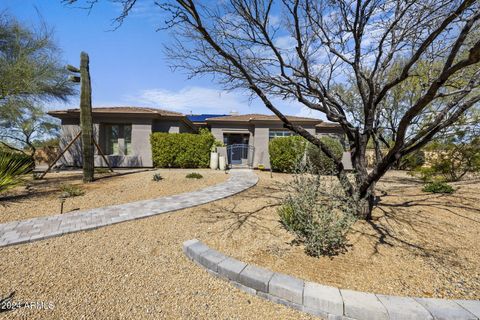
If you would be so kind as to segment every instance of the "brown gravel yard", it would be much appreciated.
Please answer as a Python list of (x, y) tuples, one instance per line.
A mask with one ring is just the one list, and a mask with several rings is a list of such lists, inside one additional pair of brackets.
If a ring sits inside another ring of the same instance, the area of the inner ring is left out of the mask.
[[(67, 198), (64, 204), (64, 211), (67, 215), (69, 211), (88, 209), (148, 199), (180, 193), (192, 191), (225, 181), (228, 177), (225, 173), (206, 169), (159, 169), (157, 170), (143, 170), (139, 172), (132, 171), (118, 170), (113, 174), (107, 173), (95, 174), (99, 179), (92, 184), (82, 184), (82, 175), (80, 171), (72, 172), (48, 173), (44, 180), (33, 180), (28, 182), (27, 187), (20, 187), (0, 197), (0, 223), (16, 220), (21, 220), (40, 216), (60, 214), (60, 202), (59, 197), (61, 193), (60, 186), (66, 184), (79, 186), (85, 191), (85, 195)], [(186, 179), (186, 173), (197, 172), (203, 175), (203, 179)], [(152, 181), (152, 176), (158, 172), (164, 179), (159, 182)]]
[(55, 319), (81, 318), (94, 319), (312, 319), (307, 315), (246, 294), (225, 282), (215, 278), (184, 257), (181, 247), (183, 241), (197, 237), (211, 247), (241, 260), (310, 280), (340, 287), (389, 294), (452, 298), (480, 299), (480, 205), (477, 200), (480, 189), (480, 182), (456, 183), (457, 193), (448, 196), (428, 195), (420, 191), (421, 185), (404, 173), (392, 172), (384, 179), (379, 187), (386, 193), (372, 223), (358, 222), (350, 237), (351, 246), (346, 254), (331, 258), (312, 258), (305, 255), (302, 247), (291, 243), (294, 238), (281, 227), (274, 207), (284, 194), (278, 181), (288, 179), (289, 175), (275, 174), (271, 180), (270, 174), (259, 172), (260, 180), (258, 185), (238, 195), (209, 204), (176, 212), (119, 224), (87, 232), (76, 233), (23, 245), (0, 248), (1, 258), (0, 296), (16, 291), (15, 301), (45, 301), (54, 303), (54, 310), (39, 310), (25, 309), (0, 314), (0, 318)]
[(360, 221), (355, 224), (349, 237), (351, 246), (347, 253), (331, 258), (314, 258), (305, 255), (302, 246), (292, 244), (293, 236), (284, 230), (278, 220), (274, 205), (282, 198), (281, 186), (274, 181), (286, 179), (286, 175), (274, 174), (273, 182), (269, 174), (263, 173), (258, 187), (242, 194), (244, 198), (234, 203), (212, 204), (214, 214), (204, 220), (211, 230), (209, 236), (202, 238), (206, 244), (238, 259), (302, 278), (337, 287), (385, 294), (464, 299), (480, 299), (480, 205), (478, 198), (480, 191), (480, 181), (476, 180), (453, 184), (457, 191), (451, 195), (431, 195), (421, 191), (422, 185), (415, 179), (402, 172), (389, 172), (377, 187), (387, 195), (382, 197), (381, 204), (375, 211), (373, 222)]

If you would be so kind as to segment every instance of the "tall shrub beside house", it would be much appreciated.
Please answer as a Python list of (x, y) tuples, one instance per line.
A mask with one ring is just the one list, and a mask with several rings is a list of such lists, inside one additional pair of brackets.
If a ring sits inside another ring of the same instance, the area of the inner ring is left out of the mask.
[(305, 151), (306, 143), (305, 139), (299, 136), (291, 136), (287, 137), (280, 137), (272, 139), (269, 143), (269, 151), (271, 167), (275, 171), (285, 172), (290, 173), (294, 171), (297, 166), (303, 158)]
[(153, 133), (151, 136), (152, 153), (153, 163), (155, 167), (179, 168), (205, 168), (209, 166), (210, 154), (210, 150), (215, 140), (212, 134), (207, 130), (202, 130), (200, 134), (180, 133), (175, 134), (167, 133)]
[[(330, 158), (316, 146), (310, 143), (307, 148), (307, 158), (310, 165), (311, 170), (316, 174), (335, 174), (335, 165), (334, 161)], [(319, 139), (333, 152), (333, 153), (337, 159), (341, 160), (344, 150), (342, 144), (338, 140), (331, 137), (326, 136)]]

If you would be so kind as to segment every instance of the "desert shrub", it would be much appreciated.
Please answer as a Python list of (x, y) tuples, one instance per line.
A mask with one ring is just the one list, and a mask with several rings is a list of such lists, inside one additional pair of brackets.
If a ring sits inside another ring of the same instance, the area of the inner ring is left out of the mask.
[(62, 191), (62, 197), (66, 198), (71, 197), (81, 196), (85, 194), (85, 192), (80, 186), (68, 184), (64, 184), (60, 186), (60, 190)]
[[(336, 170), (335, 166), (334, 161), (330, 158), (318, 147), (310, 143), (307, 148), (307, 158), (311, 166), (311, 168), (315, 174), (334, 174)], [(321, 137), (320, 139), (333, 153), (337, 159), (341, 159), (344, 151), (342, 144), (338, 140), (331, 137), (325, 136), (327, 137)]]
[(401, 158), (396, 166), (397, 169), (402, 170), (414, 170), (418, 168), (419, 168), (425, 164), (425, 152), (422, 150), (418, 150)]
[(409, 174), (413, 176), (417, 177), (422, 180), (423, 183), (435, 182), (439, 182), (443, 180), (442, 178), (438, 176), (436, 171), (434, 168), (430, 167), (418, 167), (413, 170), (409, 171)]
[(215, 140), (212, 134), (207, 130), (201, 130), (200, 134), (180, 133), (175, 134), (169, 133), (153, 133), (151, 136), (152, 156), (154, 165), (156, 167), (189, 168), (204, 168), (209, 166), (210, 155), (210, 151)]
[(156, 182), (158, 182), (162, 180), (163, 180), (163, 178), (160, 173), (155, 173), (153, 176), (152, 180)]
[(431, 182), (427, 184), (423, 187), (422, 191), (432, 193), (452, 193), (454, 192), (454, 188), (450, 185), (444, 182)]
[(297, 175), (292, 183), (288, 186), (290, 191), (286, 199), (277, 211), (282, 223), (288, 230), (296, 235), (296, 240), (304, 244), (306, 253), (313, 256), (334, 255), (344, 251), (347, 245), (347, 240), (346, 236), (348, 231), (355, 220), (352, 201), (345, 195), (342, 188), (334, 180), (316, 175), (302, 173)]
[(432, 159), (430, 165), (437, 175), (442, 176), (444, 180), (449, 182), (454, 181), (458, 181), (464, 177), (467, 173), (471, 172), (475, 173), (480, 172), (480, 138), (476, 138), (469, 142), (461, 141), (450, 141), (434, 142), (429, 148), (435, 150), (436, 155)]
[(305, 151), (306, 142), (305, 139), (299, 136), (290, 136), (288, 137), (280, 137), (272, 139), (269, 143), (269, 149), (270, 161), (271, 167), (273, 171), (287, 172), (290, 173), (294, 171), (298, 164), (303, 158)]
[(33, 167), (33, 163), (30, 157), (18, 153), (3, 152), (3, 150), (0, 154), (0, 193), (12, 188), (22, 183), (25, 175), (32, 171)]
[(187, 173), (186, 178), (191, 179), (202, 179), (203, 177), (202, 175), (198, 173), (193, 172), (188, 174)]
[(459, 181), (468, 173), (476, 173), (480, 172), (480, 139), (475, 138), (470, 142), (435, 141), (428, 146), (427, 150), (431, 151), (433, 155), (429, 161), (429, 167), (417, 167), (410, 171), (411, 174), (418, 177), (424, 182), (448, 182)]

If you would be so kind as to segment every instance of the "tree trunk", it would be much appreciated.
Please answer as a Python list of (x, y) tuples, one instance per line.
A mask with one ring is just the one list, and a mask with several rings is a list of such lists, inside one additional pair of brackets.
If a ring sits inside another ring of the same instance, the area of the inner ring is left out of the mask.
[(92, 182), (94, 179), (94, 156), (93, 133), (92, 113), (91, 96), (91, 84), (89, 70), (89, 57), (87, 53), (81, 52), (81, 59), (80, 69), (81, 77), (80, 116), (80, 121), (82, 133), (81, 138), (82, 138), (83, 182)]
[(370, 220), (372, 219), (372, 215), (373, 209), (376, 203), (376, 198), (373, 187), (366, 195), (360, 198), (359, 198), (357, 210), (356, 210), (358, 218), (366, 220)]
[(360, 146), (358, 150), (352, 154), (352, 164), (355, 171), (356, 189), (356, 193), (354, 196), (357, 202), (356, 214), (358, 218), (366, 220), (370, 220), (372, 217), (372, 212), (376, 201), (375, 192), (375, 183), (370, 185), (367, 190), (359, 190), (358, 188), (364, 184), (367, 179), (368, 175), (366, 157), (366, 149), (367, 141), (365, 136), (359, 138), (362, 139), (366, 139), (359, 144)]

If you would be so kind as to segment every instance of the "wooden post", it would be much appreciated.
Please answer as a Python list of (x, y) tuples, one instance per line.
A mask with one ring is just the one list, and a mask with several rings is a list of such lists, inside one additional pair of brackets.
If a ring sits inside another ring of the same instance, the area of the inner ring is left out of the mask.
[(109, 163), (109, 162), (101, 149), (99, 145), (96, 141), (94, 137), (93, 140), (93, 141), (96, 147), (103, 159), (107, 164), (107, 165), (109, 168), (109, 169), (112, 173), (114, 172)]
[(80, 136), (81, 134), (81, 130), (74, 138), (65, 148), (64, 150), (60, 152), (60, 153), (55, 159), (49, 166), (45, 172), (43, 172), (39, 178), (42, 179), (51, 169), (55, 164), (64, 154), (73, 144)]
[(91, 95), (91, 83), (89, 71), (89, 58), (88, 53), (82, 52), (80, 65), (81, 83), (80, 110), (80, 121), (82, 136), (82, 152), (83, 174), (83, 182), (92, 182), (94, 179), (94, 158), (93, 135), (92, 110)]

